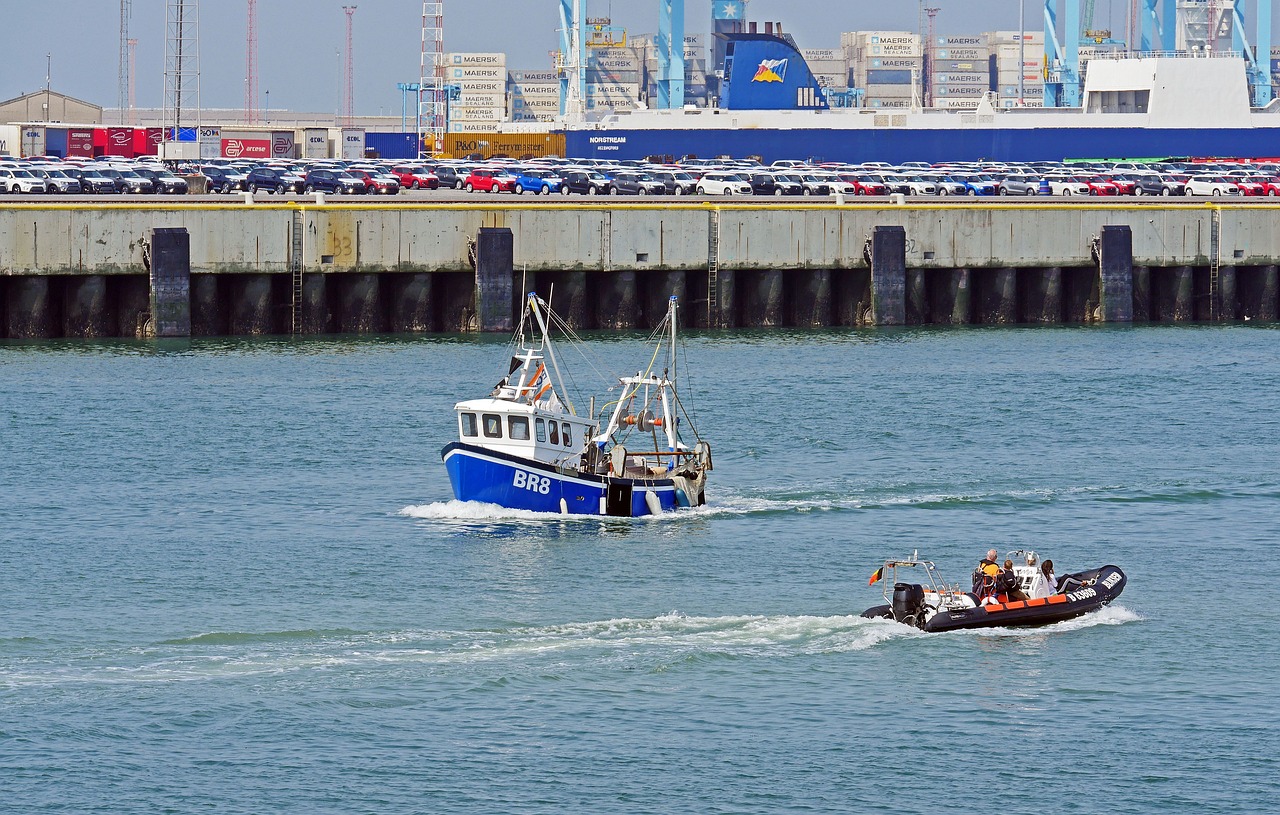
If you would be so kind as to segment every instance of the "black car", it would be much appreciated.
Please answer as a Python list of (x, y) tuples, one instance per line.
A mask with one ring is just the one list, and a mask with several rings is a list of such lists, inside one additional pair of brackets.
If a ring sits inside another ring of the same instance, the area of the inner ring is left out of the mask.
[(778, 175), (763, 172), (750, 175), (749, 180), (754, 195), (782, 196), (789, 195), (804, 195), (804, 186), (797, 181), (790, 180), (790, 176)]
[(304, 178), (294, 175), (284, 168), (276, 167), (257, 167), (250, 171), (245, 182), (249, 192), (254, 193), (262, 190), (279, 194), (291, 193), (301, 193), (305, 190), (306, 182)]
[(326, 192), (336, 194), (364, 194), (367, 190), (365, 179), (344, 170), (328, 169), (313, 169), (306, 175), (304, 191), (309, 194), (316, 192)]
[(243, 190), (244, 177), (233, 173), (225, 168), (211, 165), (203, 167), (199, 170), (208, 180), (208, 189), (210, 193), (228, 193), (238, 190)]
[(185, 195), (188, 191), (188, 185), (185, 179), (181, 178), (166, 170), (146, 168), (139, 168), (136, 172), (140, 175), (150, 179), (155, 186), (154, 192), (161, 194), (174, 194)]
[(130, 170), (120, 170), (112, 168), (104, 168), (98, 171), (102, 175), (112, 179), (117, 193), (152, 193), (155, 189), (154, 182)]
[(90, 194), (110, 194), (116, 192), (115, 180), (102, 174), (98, 169), (82, 167), (68, 170), (71, 176), (80, 182), (82, 192)]
[(1185, 185), (1175, 181), (1167, 183), (1158, 175), (1142, 173), (1130, 175), (1126, 177), (1135, 183), (1134, 195), (1143, 196), (1156, 196), (1185, 195)]
[(564, 180), (560, 189), (562, 194), (567, 195), (571, 193), (596, 195), (597, 194), (608, 194), (612, 191), (614, 184), (613, 180), (601, 173), (594, 170), (586, 170), (578, 169), (564, 172)]
[(470, 171), (467, 168), (454, 165), (440, 165), (433, 170), (439, 181), (439, 187), (442, 189), (456, 189), (461, 190), (465, 185), (465, 180)]

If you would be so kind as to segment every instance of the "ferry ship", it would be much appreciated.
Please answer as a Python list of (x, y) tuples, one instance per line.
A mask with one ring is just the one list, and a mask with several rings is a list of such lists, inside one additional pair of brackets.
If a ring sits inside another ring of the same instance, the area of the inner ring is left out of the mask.
[(566, 124), (567, 154), (576, 158), (615, 159), (757, 157), (767, 163), (786, 158), (852, 163), (870, 162), (1023, 161), (1093, 158), (1235, 157), (1266, 158), (1280, 156), (1280, 99), (1263, 108), (1251, 108), (1244, 59), (1234, 52), (1151, 54), (1093, 59), (1088, 66), (1082, 108), (996, 108), (988, 96), (972, 111), (921, 108), (897, 110), (833, 108), (800, 52), (789, 40), (772, 34), (729, 34), (719, 108), (613, 111), (598, 120)]

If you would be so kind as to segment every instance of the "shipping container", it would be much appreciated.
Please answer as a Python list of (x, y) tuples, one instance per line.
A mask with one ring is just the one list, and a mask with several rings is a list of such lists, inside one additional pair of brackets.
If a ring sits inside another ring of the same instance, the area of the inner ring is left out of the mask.
[(934, 74), (943, 73), (967, 73), (990, 74), (990, 62), (986, 59), (980, 60), (932, 60), (931, 69)]
[(331, 154), (330, 150), (328, 130), (324, 128), (308, 128), (303, 130), (302, 158), (312, 160), (329, 158)]
[(497, 156), (508, 156), (517, 158), (554, 156), (563, 157), (565, 152), (565, 137), (563, 133), (521, 134), (486, 134), (478, 136), (460, 131), (447, 133), (445, 140), (445, 154), (455, 158), (463, 158), (476, 153), (487, 159)]
[(491, 79), (486, 80), (464, 80), (455, 84), (458, 86), (460, 93), (464, 95), (481, 93), (488, 94), (504, 94), (507, 90), (507, 84), (506, 80)]
[(296, 131), (276, 131), (271, 134), (272, 148), (272, 159), (294, 159), (299, 158)]
[[(1033, 98), (1041, 98), (1045, 95), (1043, 85), (1024, 84), (1021, 96)], [(999, 92), (1002, 97), (1010, 97), (1015, 98), (1020, 95), (1017, 84), (1009, 86), (1001, 86)]]
[(940, 60), (987, 61), (990, 55), (986, 48), (947, 47), (949, 48), (937, 48), (932, 51), (932, 58)]
[(200, 127), (197, 135), (198, 143), (197, 151), (199, 158), (203, 160), (222, 157), (222, 142), (221, 129), (216, 127)]
[(931, 75), (931, 83), (935, 85), (980, 85), (986, 87), (990, 87), (990, 74), (981, 73), (940, 73)]
[(455, 83), (470, 80), (500, 80), (505, 79), (506, 73), (505, 69), (501, 67), (474, 67), (463, 66), (459, 67), (447, 67), (446, 76)]
[(846, 72), (848, 65), (842, 58), (837, 60), (807, 60), (810, 71), (815, 74), (837, 74)]
[(932, 44), (934, 48), (960, 48), (985, 49), (988, 45), (988, 37), (984, 35), (940, 35), (935, 38)]
[(503, 68), (505, 73), (506, 57), (505, 53), (450, 53), (445, 55), (445, 65), (453, 67)]
[(864, 88), (865, 94), (865, 98), (880, 98), (885, 99), (892, 98), (896, 99), (901, 98), (910, 98), (914, 95), (916, 90), (914, 86), (910, 85), (869, 85)]
[(102, 156), (115, 156), (125, 158), (134, 158), (133, 141), (133, 133), (131, 128), (121, 127), (111, 127), (106, 129), (106, 136)]
[(381, 132), (367, 132), (365, 136), (365, 146), (366, 156), (371, 158), (394, 159), (417, 159), (419, 152), (419, 145), (417, 133)]
[(225, 132), (221, 144), (221, 153), (223, 157), (234, 159), (246, 159), (265, 160), (271, 158), (271, 141), (270, 137), (264, 138), (259, 134), (250, 138), (238, 137), (233, 133), (229, 138)]
[(449, 117), (450, 123), (468, 121), (490, 121), (497, 122), (502, 120), (505, 115), (505, 106), (497, 107), (467, 107), (449, 106)]
[(913, 74), (911, 71), (891, 70), (873, 70), (868, 72), (866, 84), (869, 86), (878, 85), (892, 85), (903, 84), (910, 85), (913, 81)]
[(1023, 42), (1044, 45), (1044, 33), (1040, 31), (1019, 32), (1015, 31), (999, 31), (987, 33), (988, 42), (993, 45)]
[(802, 49), (801, 54), (808, 63), (821, 62), (839, 61), (843, 62), (843, 54), (841, 49)]
[(21, 157), (45, 156), (47, 151), (46, 130), (45, 126), (24, 126), (21, 131), (20, 139)]
[(344, 128), (340, 130), (341, 159), (349, 161), (364, 158), (365, 130), (356, 128)]
[(514, 83), (509, 86), (509, 90), (512, 95), (529, 97), (542, 96), (558, 96), (560, 92), (560, 87), (559, 83), (550, 83), (525, 82), (521, 83)]
[[(590, 69), (585, 72), (587, 85), (640, 85), (640, 71), (605, 71)], [(689, 72), (685, 71), (688, 77)]]
[(873, 109), (910, 109), (912, 106), (912, 98), (865, 98), (864, 103), (865, 107)]
[(507, 76), (508, 81), (516, 84), (529, 83), (552, 83), (559, 84), (559, 78), (556, 72), (552, 71), (534, 70), (510, 71)]
[(12, 125), (0, 125), (0, 156), (11, 157), (18, 157), (21, 151), (20, 143), (21, 137), (20, 128)]
[(1010, 109), (1019, 107), (1034, 108), (1044, 108), (1043, 99), (1032, 99), (1028, 98), (1023, 100), (1023, 104), (1019, 105), (1017, 99), (1001, 99), (999, 105), (1000, 108)]
[(514, 97), (512, 101), (511, 109), (516, 110), (545, 111), (554, 111), (558, 112), (560, 108), (560, 103), (558, 98), (530, 98)]
[(498, 93), (475, 93), (471, 94), (463, 93), (450, 101), (450, 106), (463, 107), (496, 107), (506, 105), (506, 95), (503, 91)]
[(987, 87), (981, 86), (962, 85), (958, 86), (944, 85), (935, 85), (931, 88), (931, 92), (934, 98), (980, 98), (991, 89)]
[(971, 110), (976, 109), (980, 101), (980, 98), (970, 98), (966, 99), (954, 98), (937, 98), (935, 97), (930, 105), (936, 109)]
[(996, 84), (1001, 86), (1018, 84), (1020, 76), (1024, 84), (1033, 83), (1038, 85), (1043, 83), (1043, 75), (1038, 71), (1025, 72), (1021, 76), (1017, 71), (1011, 72), (1001, 72), (996, 75), (997, 80)]
[[(847, 87), (847, 75), (843, 73), (827, 74), (819, 74), (815, 73), (814, 77), (819, 86), (825, 89), (842, 89)], [(686, 86), (686, 95), (688, 92), (688, 86)]]
[(66, 157), (90, 157), (94, 156), (93, 132), (92, 128), (73, 128), (67, 130), (67, 148)]
[(460, 134), (464, 133), (471, 134), (496, 134), (499, 126), (502, 122), (495, 120), (488, 121), (460, 122), (450, 121), (449, 126), (451, 132)]
[(67, 157), (68, 143), (68, 132), (67, 128), (52, 127), (46, 128), (46, 155), (62, 158)]

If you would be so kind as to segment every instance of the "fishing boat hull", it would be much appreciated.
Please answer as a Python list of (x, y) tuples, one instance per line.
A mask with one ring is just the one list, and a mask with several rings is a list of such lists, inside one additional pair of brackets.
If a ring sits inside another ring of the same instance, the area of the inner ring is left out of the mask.
[(442, 449), (442, 457), (456, 500), (495, 504), (506, 508), (544, 513), (628, 517), (640, 517), (698, 504), (700, 496), (689, 497), (672, 479), (640, 479), (612, 477), (578, 472), (455, 441)]
[[(1049, 625), (1078, 617), (1106, 606), (1121, 594), (1127, 582), (1125, 574), (1116, 566), (1108, 565), (1099, 569), (1067, 575), (1063, 582), (1066, 591), (1048, 597), (954, 610), (942, 609), (932, 613), (920, 613), (917, 608), (895, 608), (890, 605), (879, 605), (866, 610), (862, 616), (868, 618), (889, 618), (913, 624), (927, 632), (1000, 627), (1031, 627)], [(895, 587), (895, 603), (898, 596), (923, 596), (923, 589), (916, 594), (908, 584), (900, 584), (902, 591)]]

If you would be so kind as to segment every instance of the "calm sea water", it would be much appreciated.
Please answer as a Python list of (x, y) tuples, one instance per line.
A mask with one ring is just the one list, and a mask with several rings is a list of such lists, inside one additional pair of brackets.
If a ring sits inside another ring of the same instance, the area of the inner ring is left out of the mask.
[[(504, 371), (504, 342), (478, 338), (0, 345), (0, 811), (7, 813), (696, 813), (1013, 811), (1202, 814), (1275, 812), (1280, 796), (1277, 648), (1270, 609), (1280, 501), (1280, 334), (1275, 327), (1180, 327), (784, 332), (689, 337), (699, 421), (717, 456), (708, 508), (659, 520), (560, 520), (453, 503), (438, 451), (453, 435), (452, 403), (486, 392)], [(960, 582), (988, 547), (1038, 549), (1063, 571), (1116, 562), (1131, 576), (1125, 596), (1103, 612), (1049, 629), (929, 635), (857, 615), (880, 598), (866, 580), (881, 559), (919, 551)], [(596, 337), (589, 346), (604, 365), (630, 371), (647, 361), (635, 338)]]

